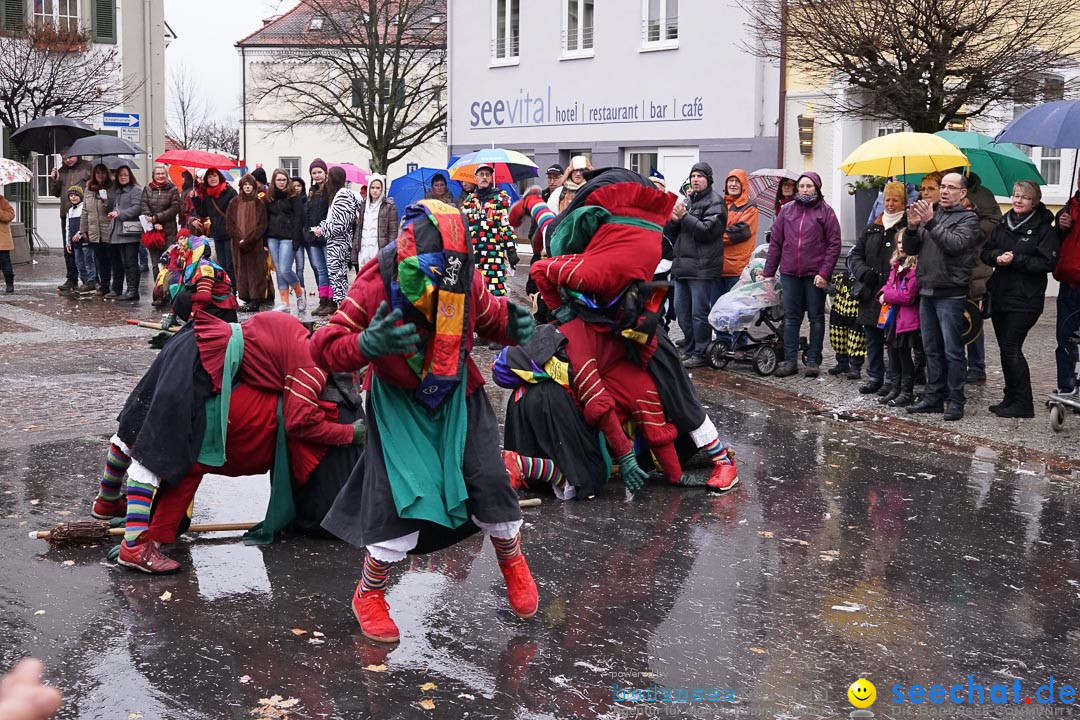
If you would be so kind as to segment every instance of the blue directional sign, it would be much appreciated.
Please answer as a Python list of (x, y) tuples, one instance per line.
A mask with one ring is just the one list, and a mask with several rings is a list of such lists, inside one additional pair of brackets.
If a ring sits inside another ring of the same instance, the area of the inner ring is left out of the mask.
[(107, 127), (140, 127), (140, 115), (136, 113), (108, 113), (103, 113), (103, 125)]

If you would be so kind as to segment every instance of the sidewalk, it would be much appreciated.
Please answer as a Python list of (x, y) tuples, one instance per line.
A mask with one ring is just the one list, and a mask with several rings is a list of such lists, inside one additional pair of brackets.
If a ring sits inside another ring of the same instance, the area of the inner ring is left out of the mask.
[[(840, 419), (877, 422), (914, 429), (926, 427), (929, 435), (952, 438), (954, 445), (988, 447), (996, 451), (1011, 448), (1011, 454), (1021, 456), (1025, 453), (1053, 456), (1072, 463), (1080, 457), (1080, 416), (1068, 415), (1062, 432), (1051, 431), (1048, 411), (1044, 404), (1045, 397), (1056, 388), (1056, 367), (1054, 358), (1056, 310), (1054, 298), (1047, 298), (1045, 310), (1025, 342), (1024, 351), (1030, 366), (1036, 406), (1036, 418), (1023, 420), (998, 418), (987, 408), (1001, 399), (1004, 387), (998, 349), (990, 320), (984, 325), (987, 383), (966, 386), (967, 401), (964, 420), (946, 423), (940, 415), (908, 414), (901, 408), (890, 408), (877, 403), (877, 396), (861, 396), (857, 389), (866, 379), (855, 381), (828, 375), (826, 371), (835, 364), (835, 357), (826, 336), (821, 376), (814, 379), (804, 378), (800, 362), (800, 374), (786, 378), (760, 377), (749, 364), (732, 363), (723, 371), (703, 369), (693, 371), (695, 381), (751, 394), (759, 398), (784, 403), (796, 396), (801, 400), (796, 406)], [(803, 335), (809, 330), (804, 324)]]

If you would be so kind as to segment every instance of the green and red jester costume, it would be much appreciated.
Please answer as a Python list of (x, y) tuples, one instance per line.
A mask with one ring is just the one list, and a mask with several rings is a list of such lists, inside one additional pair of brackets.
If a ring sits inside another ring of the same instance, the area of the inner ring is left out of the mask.
[(512, 609), (522, 618), (531, 617), (538, 609), (537, 589), (520, 548), (521, 512), (501, 457), (499, 425), (483, 388), (484, 380), (470, 354), (475, 335), (507, 345), (527, 341), (534, 331), (530, 312), (490, 292), (474, 268), (466, 222), (460, 210), (438, 201), (426, 199), (406, 209), (400, 236), (363, 267), (330, 322), (311, 337), (313, 358), (334, 372), (369, 368), (365, 376), (367, 432), (365, 452), (324, 520), (324, 529), (368, 552), (351, 606), (365, 636), (380, 642), (396, 642), (400, 636), (384, 597), (388, 569), (411, 552), (429, 552), (452, 544), (481, 529), (493, 541)]

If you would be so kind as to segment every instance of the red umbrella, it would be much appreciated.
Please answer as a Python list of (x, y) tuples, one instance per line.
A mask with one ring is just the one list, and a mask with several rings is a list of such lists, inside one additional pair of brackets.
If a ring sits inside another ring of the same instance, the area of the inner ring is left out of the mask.
[(167, 151), (155, 159), (158, 162), (173, 165), (178, 165), (190, 168), (217, 169), (221, 170), (237, 167), (236, 161), (225, 155), (198, 150), (177, 149)]

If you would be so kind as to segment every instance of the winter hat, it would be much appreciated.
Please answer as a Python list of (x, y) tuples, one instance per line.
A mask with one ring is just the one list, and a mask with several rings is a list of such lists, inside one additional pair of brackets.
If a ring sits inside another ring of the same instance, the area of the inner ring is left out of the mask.
[(262, 186), (268, 185), (267, 173), (264, 168), (260, 167), (255, 169), (250, 175)]
[(666, 190), (666, 183), (665, 176), (659, 172), (657, 168), (654, 166), (650, 168), (648, 179), (652, 183), (661, 187)]
[(328, 172), (328, 168), (327, 164), (323, 159), (319, 158), (315, 158), (309, 165), (309, 172), (314, 169), (319, 168), (323, 170), (324, 172)]
[(84, 199), (84, 191), (82, 187), (78, 185), (72, 185), (68, 190), (68, 196), (73, 194), (79, 196), (80, 200)]
[(190, 230), (187, 228), (182, 228), (178, 230), (176, 235), (177, 239), (185, 238), (190, 237)]
[(698, 172), (705, 176), (709, 185), (712, 185), (714, 181), (713, 172), (710, 164), (706, 162), (698, 162), (693, 165), (691, 169), (691, 174)]

